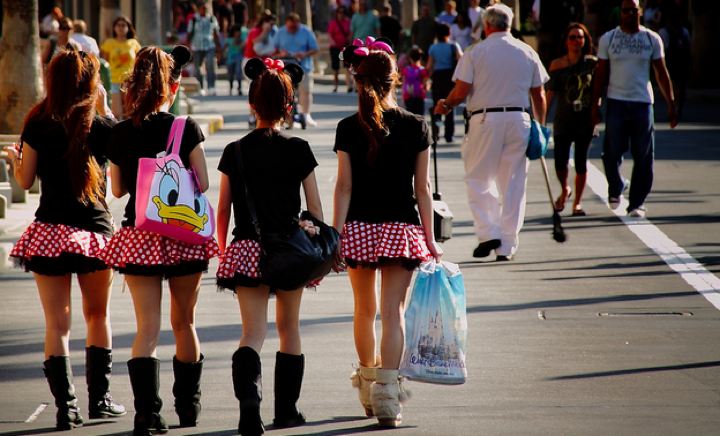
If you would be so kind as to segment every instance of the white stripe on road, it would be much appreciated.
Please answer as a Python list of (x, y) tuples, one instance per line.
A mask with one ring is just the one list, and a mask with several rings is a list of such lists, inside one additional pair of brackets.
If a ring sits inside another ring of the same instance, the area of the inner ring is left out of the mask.
[[(704, 267), (681, 247), (669, 238), (646, 218), (635, 218), (626, 216), (627, 200), (622, 196), (620, 206), (614, 212), (632, 232), (636, 234), (643, 243), (650, 248), (690, 285), (702, 295), (715, 307), (720, 310), (720, 279)], [(607, 204), (607, 192), (608, 186), (604, 174), (588, 161), (588, 184), (595, 193)]]
[(48, 403), (41, 403), (37, 408), (33, 414), (31, 414), (25, 422), (28, 423), (35, 421), (39, 415), (39, 414), (43, 412), (48, 405)]

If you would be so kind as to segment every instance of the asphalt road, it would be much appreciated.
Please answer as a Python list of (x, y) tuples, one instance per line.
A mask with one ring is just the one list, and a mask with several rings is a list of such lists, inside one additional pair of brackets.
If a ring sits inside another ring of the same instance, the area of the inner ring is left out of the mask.
[[(454, 216), (453, 238), (443, 244), (446, 260), (460, 264), (466, 282), (468, 317), (468, 382), (458, 387), (408, 383), (415, 397), (405, 406), (403, 426), (393, 433), (416, 435), (720, 435), (720, 182), (720, 105), (695, 99), (688, 101), (684, 118), (674, 131), (666, 127), (662, 100), (655, 105), (658, 119), (655, 184), (648, 200), (648, 219), (618, 218), (605, 204), (599, 140), (591, 150), (590, 186), (584, 197), (585, 218), (569, 217), (569, 206), (563, 214), (563, 226), (569, 238), (563, 245), (551, 240), (551, 207), (540, 165), (532, 162), (528, 184), (528, 206), (517, 257), (511, 262), (478, 261), (470, 256), (477, 242), (466, 198), (459, 142), (439, 145), (440, 189)], [(352, 340), (352, 294), (346, 274), (328, 276), (317, 291), (304, 294), (301, 314), (303, 346), (307, 361), (300, 408), (309, 417), (307, 426), (285, 430), (268, 429), (268, 434), (327, 435), (365, 434), (376, 430), (373, 420), (365, 418), (349, 379), (356, 358)], [(16, 270), (0, 276), (0, 435), (53, 434), (55, 408), (42, 372), (44, 323), (33, 277)], [(230, 359), (242, 331), (235, 297), (216, 292), (213, 276), (218, 261), (213, 261), (202, 285), (196, 323), (206, 359), (203, 381), (203, 413), (197, 429), (172, 429), (179, 423), (173, 411), (171, 360), (174, 348), (166, 297), (163, 308), (165, 316), (160, 342), (163, 413), (174, 435), (236, 435), (239, 408), (232, 391)], [(112, 394), (131, 411), (125, 418), (88, 422), (73, 435), (122, 435), (132, 431), (132, 395), (125, 362), (129, 358), (135, 323), (130, 294), (121, 292), (122, 280), (117, 277), (111, 304), (115, 360)], [(291, 132), (309, 140), (320, 164), (317, 173), (326, 216), (331, 216), (336, 164), (332, 150), (336, 121), (354, 111), (355, 95), (331, 93), (328, 85), (317, 85), (313, 115), (319, 127)], [(209, 137), (205, 145), (210, 169), (215, 169), (224, 146), (247, 133), (247, 105), (245, 97), (203, 97), (203, 110), (223, 113), (226, 129)], [(86, 410), (84, 371), (84, 327), (78, 290), (74, 290), (72, 360), (81, 409)], [(265, 396), (261, 411), (266, 423), (272, 423), (274, 354), (278, 346), (277, 331), (271, 326), (262, 352)], [(210, 200), (217, 202), (219, 173), (211, 170)], [(112, 213), (120, 220), (126, 199), (111, 201)], [(627, 160), (622, 173), (629, 178), (632, 164)], [(48, 408), (33, 415), (44, 402)], [(560, 189), (551, 174), (555, 193)]]

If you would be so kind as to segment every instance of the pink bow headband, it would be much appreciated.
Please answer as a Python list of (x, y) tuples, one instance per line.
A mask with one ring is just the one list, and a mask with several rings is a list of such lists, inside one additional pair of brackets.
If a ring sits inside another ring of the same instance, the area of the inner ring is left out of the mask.
[(354, 53), (360, 56), (368, 56), (370, 50), (380, 50), (384, 51), (389, 54), (395, 54), (391, 47), (387, 44), (381, 41), (376, 41), (375, 37), (367, 36), (365, 45), (361, 39), (355, 39), (352, 45), (356, 47)]

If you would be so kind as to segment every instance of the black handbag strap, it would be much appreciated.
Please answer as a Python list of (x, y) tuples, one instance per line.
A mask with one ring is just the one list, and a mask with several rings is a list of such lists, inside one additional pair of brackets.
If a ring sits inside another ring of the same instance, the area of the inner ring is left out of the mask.
[(244, 170), (244, 162), (241, 150), (240, 141), (236, 141), (234, 147), (235, 154), (237, 159), (241, 178), (242, 178), (245, 189), (247, 206), (256, 232), (258, 236), (259, 241), (261, 250), (262, 250), (261, 233), (256, 211), (254, 203), (249, 191), (248, 185)]

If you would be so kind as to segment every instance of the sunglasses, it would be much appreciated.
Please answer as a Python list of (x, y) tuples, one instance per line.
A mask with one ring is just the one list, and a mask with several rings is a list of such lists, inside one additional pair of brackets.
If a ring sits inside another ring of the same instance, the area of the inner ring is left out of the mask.
[(630, 14), (632, 13), (637, 14), (639, 10), (638, 8), (622, 8), (621, 11), (624, 14)]
[(575, 35), (570, 35), (569, 37), (568, 35), (568, 40), (583, 40), (585, 39), (584, 36), (580, 35), (581, 36)]

